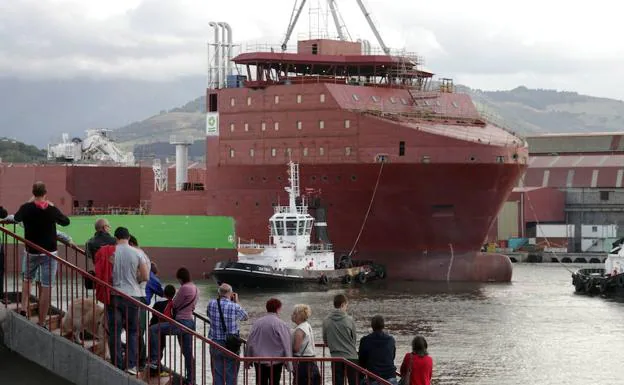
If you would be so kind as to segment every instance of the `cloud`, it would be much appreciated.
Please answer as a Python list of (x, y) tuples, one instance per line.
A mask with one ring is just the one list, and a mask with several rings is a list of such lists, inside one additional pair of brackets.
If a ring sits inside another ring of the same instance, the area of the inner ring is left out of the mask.
[[(388, 45), (398, 47), (404, 46), (425, 56), (425, 67), (442, 76), (454, 78), (476, 88), (512, 88), (520, 82), (530, 87), (559, 88), (624, 99), (624, 77), (619, 69), (624, 65), (624, 45), (617, 37), (624, 34), (624, 27), (619, 23), (620, 5), (604, 0), (594, 0), (593, 7), (555, 0), (526, 0), (520, 3), (480, 0), (443, 0), (427, 3), (395, 0), (392, 7), (387, 6), (387, 0), (366, 0), (368, 7)], [(280, 45), (292, 8), (293, 0), (281, 0), (261, 4), (254, 0), (239, 0), (224, 2), (193, 0), (110, 0), (103, 2), (76, 0), (11, 0), (3, 3), (3, 11), (0, 15), (0, 74), (31, 78), (87, 76), (98, 78), (117, 77), (162, 80), (178, 76), (204, 74), (207, 65), (205, 48), (211, 32), (207, 22), (223, 20), (232, 24), (236, 42), (255, 41)], [(341, 11), (352, 37), (376, 41), (355, 1), (339, 2)], [(333, 31), (333, 20), (325, 14), (315, 18), (306, 10), (301, 14), (300, 27), (290, 40), (293, 44), (307, 27), (329, 25)]]

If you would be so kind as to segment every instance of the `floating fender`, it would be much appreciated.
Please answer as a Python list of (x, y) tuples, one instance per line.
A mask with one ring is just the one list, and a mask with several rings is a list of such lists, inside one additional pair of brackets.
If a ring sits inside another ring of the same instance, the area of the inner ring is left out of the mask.
[(586, 293), (591, 293), (593, 286), (593, 282), (591, 278), (584, 283), (584, 289)]
[(357, 275), (357, 279), (360, 284), (365, 284), (367, 280), (367, 277), (365, 273), (364, 272), (361, 272)]
[(386, 273), (385, 269), (380, 269), (378, 273), (377, 274), (378, 278), (381, 279), (385, 279), (386, 277)]
[(327, 276), (323, 274), (319, 279), (319, 283), (323, 285), (327, 285), (329, 281)]
[(345, 284), (350, 284), (352, 281), (352, 277), (349, 275), (345, 275), (342, 280), (342, 283)]
[(601, 294), (605, 294), (607, 292), (608, 286), (608, 280), (604, 279), (606, 280), (601, 281), (600, 286), (600, 292)]
[(579, 279), (577, 279), (575, 285), (575, 291), (578, 292), (583, 292), (584, 290), (584, 286), (583, 282)]

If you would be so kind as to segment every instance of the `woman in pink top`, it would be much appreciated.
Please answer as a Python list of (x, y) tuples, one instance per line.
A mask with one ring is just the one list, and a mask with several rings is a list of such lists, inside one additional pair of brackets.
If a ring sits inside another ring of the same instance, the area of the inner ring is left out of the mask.
[(412, 342), (412, 353), (406, 353), (400, 369), (401, 378), (409, 374), (410, 377), (408, 385), (430, 385), (432, 376), (432, 372), (433, 362), (427, 351), (427, 342), (423, 336), (416, 336)]

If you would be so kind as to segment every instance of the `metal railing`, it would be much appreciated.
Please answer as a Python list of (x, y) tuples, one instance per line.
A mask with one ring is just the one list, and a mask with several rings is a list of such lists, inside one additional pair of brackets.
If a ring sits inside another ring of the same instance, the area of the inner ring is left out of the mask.
[[(265, 376), (268, 369), (264, 364), (275, 365), (280, 369), (271, 371), (270, 384), (277, 384), (276, 374), (282, 374), (284, 380), (299, 385), (307, 385), (331, 383), (338, 370), (356, 381), (376, 382), (381, 385), (389, 385), (389, 382), (345, 359), (325, 357), (323, 348), (323, 357), (246, 357), (232, 352), (206, 337), (210, 323), (209, 319), (196, 313), (190, 323), (177, 321), (151, 308), (139, 299), (126, 295), (87, 271), (91, 263), (81, 249), (72, 244), (65, 243), (59, 248), (57, 256), (28, 241), (0, 223), (0, 244), (6, 257), (0, 264), (5, 269), (0, 272), (3, 304), (7, 308), (18, 310), (24, 282), (19, 274), (23, 269), (30, 271), (35, 259), (23, 259), (25, 266), (21, 268), (20, 257), (24, 245), (45, 260), (53, 261), (59, 266), (55, 278), (49, 270), (47, 277), (35, 272), (30, 282), (57, 279), (50, 291), (38, 284), (33, 285), (36, 297), (29, 296), (25, 307), (20, 308), (30, 320), (39, 320), (39, 315), (34, 314), (42, 303), (35, 298), (40, 295), (50, 304), (50, 311), (44, 315), (50, 332), (70, 338), (108, 360), (121, 369), (131, 369), (135, 364), (139, 370), (130, 374), (145, 379), (150, 376), (149, 364), (157, 365), (157, 371), (174, 381), (183, 383), (223, 385), (253, 384), (253, 375)], [(96, 287), (96, 294), (100, 290), (108, 290), (111, 295), (111, 305), (103, 306), (88, 287)], [(177, 338), (159, 337), (158, 328), (174, 328)], [(319, 370), (318, 382), (312, 381), (313, 366), (313, 362)], [(147, 320), (153, 318), (158, 322), (157, 326), (147, 327)], [(218, 375), (231, 370), (235, 375), (224, 378)], [(102, 315), (105, 311), (108, 319), (104, 323)], [(122, 342), (121, 335), (125, 335), (125, 343)], [(119, 334), (120, 338), (110, 338)]]

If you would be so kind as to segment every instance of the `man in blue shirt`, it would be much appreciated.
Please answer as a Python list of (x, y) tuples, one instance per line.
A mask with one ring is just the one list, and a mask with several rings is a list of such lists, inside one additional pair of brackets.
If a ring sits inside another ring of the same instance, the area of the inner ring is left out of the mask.
[(397, 384), (396, 375), (396, 368), (394, 364), (395, 356), (396, 352), (395, 339), (384, 331), (384, 320), (382, 316), (376, 314), (371, 321), (371, 325), (373, 332), (361, 338), (359, 349), (359, 365), (393, 384)]
[[(220, 345), (225, 347), (228, 334), (239, 335), (241, 330), (238, 322), (248, 320), (248, 313), (239, 305), (237, 293), (234, 293), (231, 286), (224, 283), (219, 286), (218, 291), (218, 298), (210, 301), (207, 308), (207, 313), (210, 323), (209, 338)], [(236, 385), (239, 366), (235, 359), (231, 358), (225, 353), (211, 346), (210, 350), (213, 385)], [(221, 317), (222, 312), (225, 329)], [(237, 355), (240, 352), (232, 352)]]

